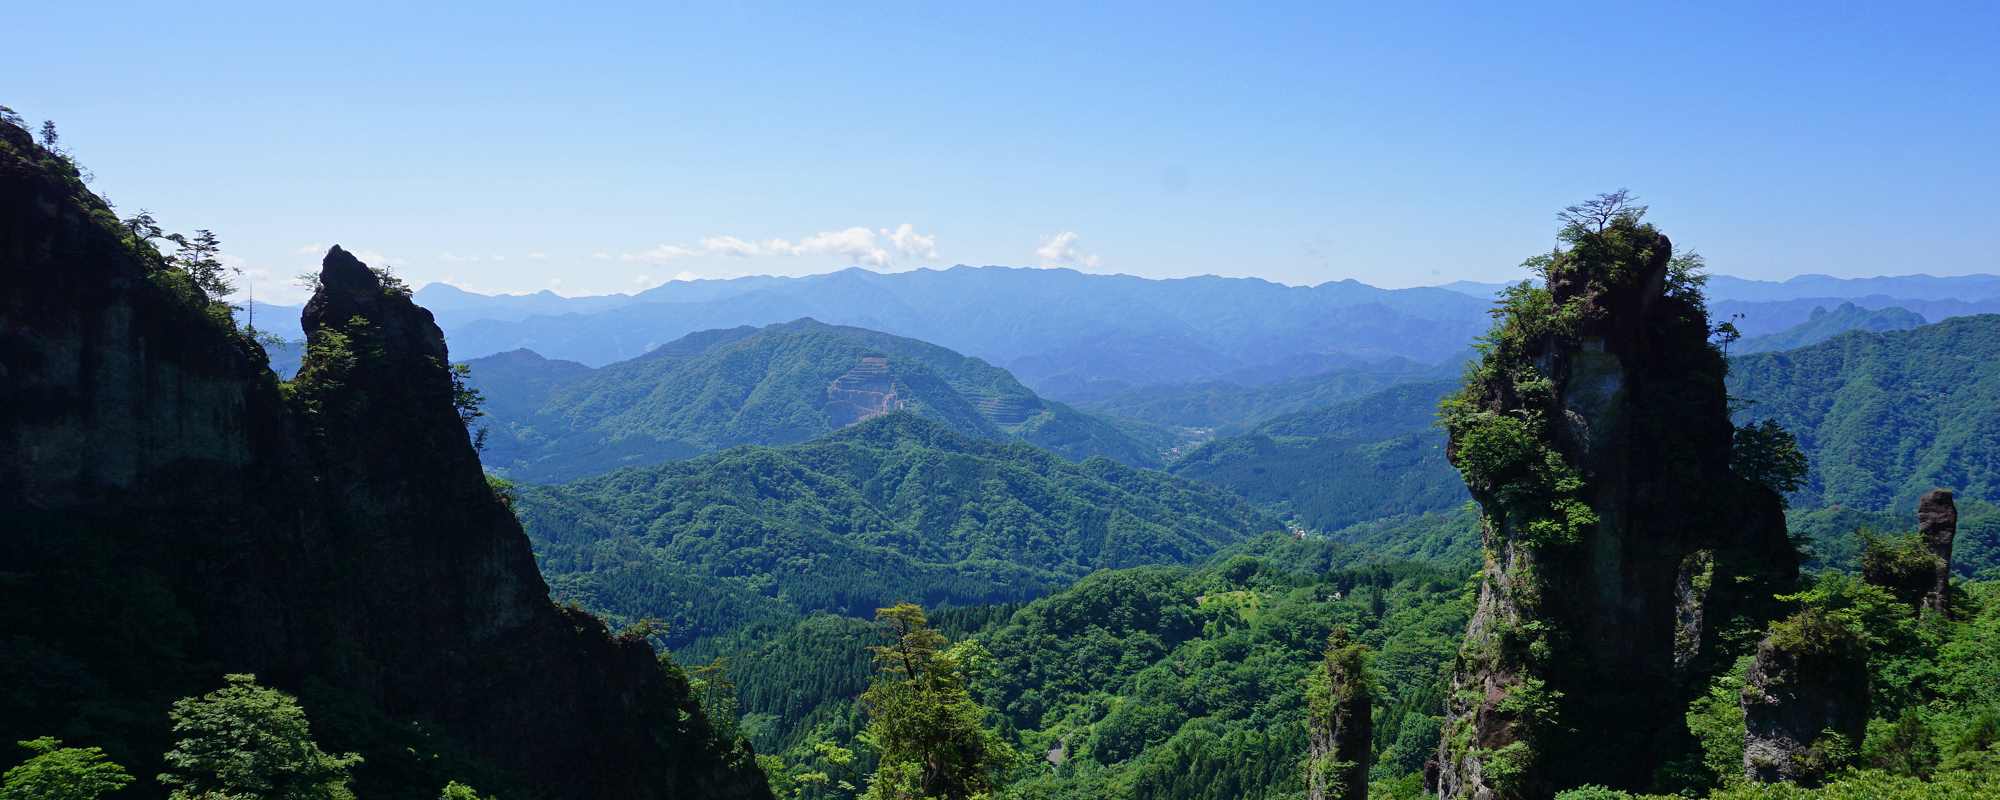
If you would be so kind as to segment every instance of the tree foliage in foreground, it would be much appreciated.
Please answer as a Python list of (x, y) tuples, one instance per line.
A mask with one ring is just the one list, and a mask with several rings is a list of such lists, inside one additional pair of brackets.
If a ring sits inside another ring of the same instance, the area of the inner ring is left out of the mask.
[(971, 685), (991, 659), (975, 640), (952, 645), (929, 624), (920, 606), (903, 603), (879, 610), (876, 617), (889, 642), (873, 647), (877, 677), (860, 699), (870, 721), (861, 738), (879, 753), (877, 770), (869, 780), (863, 800), (967, 800), (990, 797), (1016, 754), (1003, 738), (984, 724), (989, 712), (971, 698)]
[(17, 743), (33, 754), (27, 761), (8, 770), (0, 780), (0, 800), (94, 800), (103, 795), (115, 792), (132, 782), (133, 778), (123, 767), (108, 760), (102, 749), (95, 747), (64, 747), (54, 737), (39, 737)]
[(257, 798), (261, 800), (351, 800), (349, 769), (362, 760), (356, 754), (326, 754), (313, 739), (306, 715), (292, 696), (257, 684), (253, 675), (230, 674), (224, 687), (199, 697), (177, 701), (169, 715), (178, 743), (165, 755), (166, 769), (158, 779), (170, 789), (171, 800), (221, 800), (225, 798)]

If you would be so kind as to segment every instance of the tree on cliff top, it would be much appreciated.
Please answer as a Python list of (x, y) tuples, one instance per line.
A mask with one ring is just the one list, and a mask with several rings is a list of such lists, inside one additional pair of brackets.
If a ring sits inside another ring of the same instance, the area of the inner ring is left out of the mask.
[(1613, 192), (1600, 194), (1591, 200), (1567, 207), (1557, 215), (1559, 220), (1564, 223), (1562, 238), (1572, 244), (1587, 234), (1603, 232), (1607, 227), (1620, 222), (1636, 225), (1647, 211), (1647, 207), (1633, 203), (1634, 198), (1627, 189), (1622, 188)]

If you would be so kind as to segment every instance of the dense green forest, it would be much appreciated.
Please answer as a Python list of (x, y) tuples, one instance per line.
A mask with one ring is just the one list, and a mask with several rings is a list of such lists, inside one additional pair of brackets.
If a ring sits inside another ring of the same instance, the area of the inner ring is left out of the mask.
[[(1233, 546), (1197, 567), (1140, 567), (1093, 574), (1065, 590), (1025, 605), (964, 609), (936, 622), (952, 639), (976, 642), (992, 659), (972, 688), (992, 728), (1017, 750), (1001, 798), (1301, 798), (1307, 729), (1304, 690), (1330, 631), (1342, 625), (1366, 645), (1374, 695), (1372, 798), (1427, 797), (1422, 770), (1438, 745), (1443, 670), (1455, 655), (1472, 599), (1466, 570), (1380, 556), (1369, 548), (1273, 535)], [(1746, 658), (1684, 711), (1702, 744), (1701, 764), (1686, 764), (1687, 796), (1730, 798), (1975, 798), (2000, 786), (2000, 707), (1986, 690), (2000, 678), (2000, 584), (1964, 584), (1954, 622), (1931, 619), (1856, 577), (1832, 574), (1804, 581), (1792, 607), (1821, 610), (1864, 641), (1874, 701), (1866, 734), (1844, 757), (1851, 766), (1820, 789), (1742, 783), (1743, 718), (1736, 705)], [(755, 743), (777, 786), (799, 798), (854, 797), (875, 765), (857, 736), (868, 717), (853, 701), (870, 682), (869, 644), (880, 639), (866, 620), (816, 616), (723, 663), (741, 693), (742, 734)], [(1623, 794), (1576, 786), (1565, 800), (1614, 800)]]
[(783, 324), (698, 332), (662, 345), (641, 356), (598, 369), (515, 351), (469, 362), (471, 381), (488, 399), (486, 464), (512, 479), (540, 482), (571, 479), (621, 466), (658, 463), (743, 444), (794, 444), (832, 431), (861, 418), (898, 409), (934, 419), (963, 434), (987, 438), (1016, 438), (1077, 459), (1101, 455), (1129, 465), (1159, 464), (1159, 443), (1146, 444), (1106, 421), (1037, 397), (1005, 370), (925, 342), (805, 319)]
[[(1373, 649), (1384, 708), (1377, 713), (1378, 778), (1409, 789), (1436, 742), (1439, 669), (1454, 653), (1469, 604), (1462, 571), (1380, 557), (1368, 550), (1319, 540), (1270, 535), (1229, 547), (1200, 566), (1137, 567), (1094, 574), (1061, 591), (1023, 606), (972, 608), (947, 614), (936, 622), (954, 638), (977, 642), (992, 660), (972, 692), (993, 713), (992, 724), (1021, 755), (1009, 767), (1005, 798), (1277, 798), (1298, 796), (1305, 739), (1304, 681), (1335, 626), (1345, 626)], [(727, 662), (742, 696), (743, 728), (778, 775), (826, 771), (829, 747), (861, 752), (852, 772), (867, 773), (867, 753), (852, 742), (863, 717), (852, 701), (869, 682), (870, 625), (865, 621), (818, 616)], [(801, 797), (849, 797), (859, 792), (793, 782)]]
[(1870, 511), (1907, 512), (1921, 493), (1935, 486), (1955, 487), (1961, 498), (2000, 502), (2000, 396), (2000, 314), (1956, 318), (1906, 331), (1879, 333), (1853, 332), (1798, 350), (1740, 356), (1732, 360), (1728, 389), (1738, 404), (1738, 419), (1773, 419), (1795, 434), (1811, 465), (1804, 485), (1792, 498), (1794, 507), (1848, 507)]
[(966, 437), (937, 422), (905, 412), (872, 419), (810, 443), (779, 448), (749, 447), (657, 467), (628, 469), (563, 485), (519, 487), (515, 503), (555, 594), (626, 620), (650, 617), (666, 620), (675, 647), (751, 623), (785, 623), (816, 609), (863, 618), (875, 608), (907, 598), (930, 606), (983, 604), (1030, 599), (1066, 585), (1094, 569), (1198, 561), (1219, 548), (1279, 526), (1268, 514), (1220, 490), (1101, 459), (1073, 462), (1029, 445)]

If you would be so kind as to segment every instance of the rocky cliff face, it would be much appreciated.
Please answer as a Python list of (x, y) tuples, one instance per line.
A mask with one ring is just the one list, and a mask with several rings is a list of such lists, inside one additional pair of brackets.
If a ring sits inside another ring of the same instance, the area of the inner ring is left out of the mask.
[(67, 165), (31, 144), (24, 132), (0, 124), (0, 579), (9, 586), (0, 632), (14, 657), (1, 660), (0, 738), (50, 734), (105, 747), (144, 776), (165, 746), (165, 710), (171, 699), (214, 688), (226, 672), (247, 672), (301, 695), (328, 749), (358, 749), (368, 758), (357, 777), (362, 796), (431, 797), (454, 769), (551, 797), (768, 797), (746, 755), (717, 744), (680, 679), (662, 670), (644, 641), (611, 636), (593, 617), (552, 606), (518, 523), (486, 482), (455, 407), (445, 344), (429, 313), (341, 249), (329, 251), (303, 322), (311, 343), (296, 383), (280, 384), (257, 346), (149, 245), (129, 235)]
[(1680, 715), (1686, 699), (1733, 656), (1726, 646), (1768, 619), (1772, 594), (1796, 578), (1796, 556), (1787, 540), (1779, 495), (1731, 473), (1731, 426), (1723, 383), (1727, 364), (1709, 341), (1708, 320), (1690, 264), (1673, 260), (1671, 242), (1634, 212), (1614, 207), (1594, 224), (1574, 223), (1563, 231), (1569, 248), (1536, 262), (1546, 287), (1524, 286), (1510, 293), (1481, 362), (1469, 373), (1466, 388), (1443, 406), (1452, 459), (1484, 512), (1486, 560), (1476, 609), (1454, 672), (1436, 773), (1441, 797), (1546, 797), (1567, 786), (1589, 783), (1645, 789), (1660, 765), (1692, 747)]

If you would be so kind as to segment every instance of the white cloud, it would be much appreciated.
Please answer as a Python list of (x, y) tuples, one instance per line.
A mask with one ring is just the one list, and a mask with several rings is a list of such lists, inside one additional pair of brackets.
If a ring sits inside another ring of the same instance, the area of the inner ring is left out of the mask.
[(710, 254), (738, 257), (749, 257), (767, 254), (763, 245), (732, 236), (708, 236), (701, 240), (701, 249)]
[(535, 251), (527, 254), (525, 258), (535, 261), (539, 261), (547, 259), (547, 254), (540, 251)]
[(889, 252), (878, 244), (875, 233), (869, 229), (861, 227), (854, 227), (843, 230), (817, 233), (801, 241), (790, 249), (793, 255), (837, 255), (874, 266), (886, 266), (891, 258)]
[(1041, 245), (1033, 252), (1043, 266), (1079, 265), (1087, 267), (1096, 267), (1100, 262), (1099, 256), (1084, 252), (1078, 247), (1079, 235), (1072, 231), (1064, 231), (1044, 238)]
[(595, 260), (609, 260), (613, 257), (610, 253), (602, 251), (598, 251), (593, 253), (591, 257)]
[(677, 273), (673, 276), (673, 280), (678, 281), (691, 281), (700, 280), (702, 276), (690, 271), (683, 270)]
[(299, 255), (311, 255), (315, 256), (324, 254), (329, 249), (329, 245), (318, 243), (310, 243), (301, 246), (294, 252)]
[(935, 235), (923, 235), (915, 232), (913, 225), (905, 223), (892, 230), (882, 228), (881, 233), (888, 238), (899, 255), (929, 259), (935, 259), (938, 255)]
[(482, 257), (476, 255), (466, 256), (461, 256), (451, 252), (447, 251), (440, 254), (439, 259), (448, 263), (476, 263), (482, 261)]

